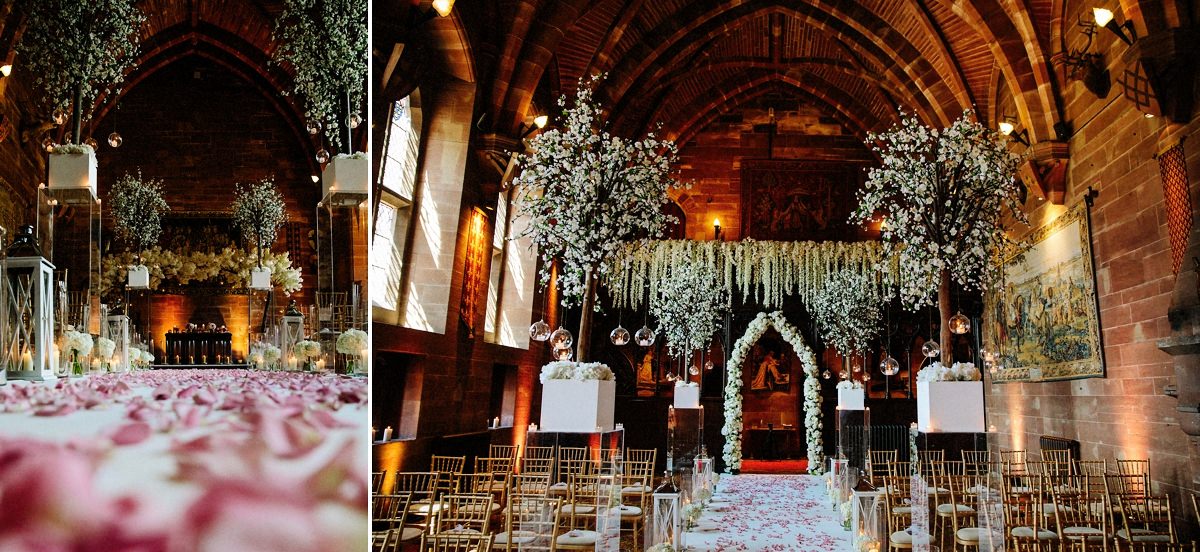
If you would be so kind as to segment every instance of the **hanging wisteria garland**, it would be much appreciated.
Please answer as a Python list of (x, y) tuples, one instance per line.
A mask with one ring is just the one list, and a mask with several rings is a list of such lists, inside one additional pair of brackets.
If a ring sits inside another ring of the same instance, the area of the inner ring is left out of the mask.
[(612, 135), (603, 129), (600, 106), (593, 98), (593, 90), (603, 77), (598, 75), (589, 82), (581, 81), (577, 97), (568, 108), (565, 96), (559, 99), (559, 106), (564, 108), (564, 120), (559, 128), (544, 131), (529, 143), (533, 153), (520, 157), (521, 173), (512, 183), (517, 187), (517, 214), (528, 217), (529, 227), (521, 237), (529, 235), (544, 259), (540, 275), (543, 285), (549, 282), (554, 259), (560, 260), (558, 280), (563, 305), (569, 307), (581, 304), (588, 289), (588, 277), (604, 277), (609, 270), (611, 255), (639, 236), (659, 236), (675, 218), (663, 213), (662, 206), (670, 201), (667, 190), (681, 186), (671, 177), (671, 167), (678, 158), (675, 143), (648, 134), (643, 140), (633, 141)]
[(719, 318), (728, 305), (711, 267), (706, 264), (682, 265), (657, 286), (658, 295), (650, 306), (650, 311), (659, 321), (670, 355), (677, 358), (689, 356), (692, 352), (704, 348), (719, 328)]
[(733, 291), (740, 291), (742, 302), (759, 304), (769, 308), (780, 308), (786, 296), (798, 296), (806, 305), (823, 289), (834, 275), (846, 271), (862, 275), (873, 296), (884, 297), (893, 291), (894, 272), (877, 270), (876, 266), (891, 266), (890, 258), (878, 242), (853, 242), (811, 241), (789, 242), (747, 240), (736, 242), (676, 240), (653, 240), (622, 245), (613, 256), (605, 285), (618, 308), (639, 309), (648, 296), (651, 301), (660, 296), (659, 285), (670, 280), (675, 271), (690, 270), (692, 266), (705, 266), (717, 280), (717, 286), (726, 291), (725, 300), (732, 301)]
[(815, 294), (807, 306), (815, 321), (826, 344), (834, 347), (844, 356), (864, 352), (879, 333), (883, 319), (883, 298), (876, 294), (876, 290), (869, 282), (871, 274), (848, 270), (844, 270), (835, 274), (824, 288)]
[(850, 218), (851, 224), (866, 223), (883, 215), (887, 223), (881, 230), (885, 251), (896, 256), (902, 277), (899, 286), (903, 305), (915, 309), (929, 303), (939, 285), (943, 269), (964, 288), (984, 288), (997, 277), (1001, 264), (994, 261), (995, 251), (1009, 242), (1001, 223), (1008, 216), (1027, 224), (1019, 199), (1019, 185), (1015, 176), (1021, 158), (1009, 151), (1005, 137), (975, 121), (973, 112), (968, 110), (945, 130), (926, 127), (914, 116), (905, 116), (897, 126), (881, 134), (867, 135), (882, 160), (882, 166), (871, 169), (859, 197), (859, 206)]
[(821, 411), (822, 399), (816, 358), (798, 330), (788, 322), (780, 310), (769, 313), (759, 313), (749, 325), (745, 334), (735, 343), (727, 368), (727, 383), (724, 391), (725, 421), (722, 431), (725, 441), (723, 455), (727, 468), (731, 470), (740, 469), (742, 456), (741, 444), (743, 427), (742, 392), (742, 367), (752, 347), (769, 328), (774, 327), (786, 342), (790, 344), (800, 360), (805, 377), (803, 386), (805, 423), (809, 473), (820, 474), (824, 464)]

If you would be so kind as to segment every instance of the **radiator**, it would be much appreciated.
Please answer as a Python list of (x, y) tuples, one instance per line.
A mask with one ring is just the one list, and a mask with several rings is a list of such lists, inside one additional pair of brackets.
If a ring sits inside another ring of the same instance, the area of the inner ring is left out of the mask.
[(1039, 437), (1040, 450), (1066, 450), (1070, 451), (1071, 457), (1077, 461), (1082, 457), (1080, 455), (1081, 451), (1079, 441), (1059, 437), (1043, 435)]

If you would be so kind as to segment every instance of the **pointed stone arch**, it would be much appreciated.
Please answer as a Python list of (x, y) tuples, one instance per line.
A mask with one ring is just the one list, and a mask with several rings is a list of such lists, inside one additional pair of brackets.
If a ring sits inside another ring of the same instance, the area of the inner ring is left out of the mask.
[(724, 459), (728, 470), (739, 469), (741, 464), (741, 439), (743, 427), (742, 410), (742, 365), (745, 361), (752, 345), (762, 337), (768, 329), (774, 328), (793, 349), (800, 360), (805, 377), (803, 386), (805, 425), (809, 473), (821, 473), (824, 460), (823, 453), (821, 409), (822, 400), (816, 358), (798, 330), (788, 322), (780, 310), (769, 313), (759, 313), (749, 325), (745, 333), (734, 345), (727, 369), (727, 381), (724, 391), (724, 407), (725, 423), (721, 432), (725, 436)]

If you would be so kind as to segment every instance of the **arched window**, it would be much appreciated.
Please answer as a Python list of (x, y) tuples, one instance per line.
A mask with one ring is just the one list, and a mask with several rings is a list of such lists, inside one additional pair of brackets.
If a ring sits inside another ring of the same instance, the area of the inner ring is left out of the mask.
[(383, 153), (378, 179), (380, 194), (376, 212), (374, 233), (372, 242), (370, 283), (372, 305), (375, 317), (382, 322), (395, 324), (399, 322), (404, 276), (404, 261), (409, 242), (409, 228), (413, 218), (413, 206), (417, 182), (420, 147), (419, 107), (413, 105), (413, 95), (393, 103), (383, 146)]

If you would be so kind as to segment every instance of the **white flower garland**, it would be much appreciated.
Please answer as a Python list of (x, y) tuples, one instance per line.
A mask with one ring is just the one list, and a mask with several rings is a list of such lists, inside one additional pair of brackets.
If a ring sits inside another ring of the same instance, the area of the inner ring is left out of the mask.
[(805, 377), (803, 386), (805, 422), (809, 472), (816, 474), (823, 472), (823, 450), (821, 410), (822, 399), (816, 359), (811, 349), (806, 345), (800, 332), (786, 320), (780, 311), (769, 313), (760, 313), (749, 325), (745, 334), (736, 342), (728, 365), (727, 384), (724, 391), (725, 399), (725, 423), (722, 432), (726, 439), (723, 456), (728, 469), (740, 469), (742, 456), (741, 437), (743, 428), (742, 407), (742, 367), (753, 345), (769, 328), (774, 327), (793, 348), (801, 362)]
[[(166, 281), (185, 286), (194, 283), (206, 282), (237, 287), (249, 285), (251, 272), (258, 263), (257, 255), (237, 248), (229, 247), (214, 253), (163, 250), (159, 245), (140, 253), (137, 262), (148, 267), (150, 275), (149, 289), (156, 290)], [(302, 288), (303, 280), (301, 269), (293, 267), (288, 252), (277, 254), (265, 250), (262, 265), (271, 270), (271, 283), (280, 287), (288, 296)], [(101, 292), (106, 294), (119, 289), (126, 278), (128, 267), (135, 264), (135, 255), (130, 251), (105, 256), (102, 263)]]
[(732, 292), (739, 291), (744, 302), (756, 302), (769, 308), (780, 308), (786, 296), (799, 296), (807, 305), (822, 291), (835, 274), (848, 271), (859, 275), (874, 297), (883, 297), (892, 292), (895, 275), (891, 272), (878, 270), (877, 266), (893, 266), (880, 243), (872, 241), (860, 242), (793, 242), (748, 240), (736, 242), (677, 240), (656, 240), (624, 244), (613, 255), (605, 282), (616, 307), (638, 309), (647, 297), (658, 297), (660, 284), (672, 281), (672, 274), (698, 266), (705, 267), (714, 275), (728, 302), (732, 300)]

